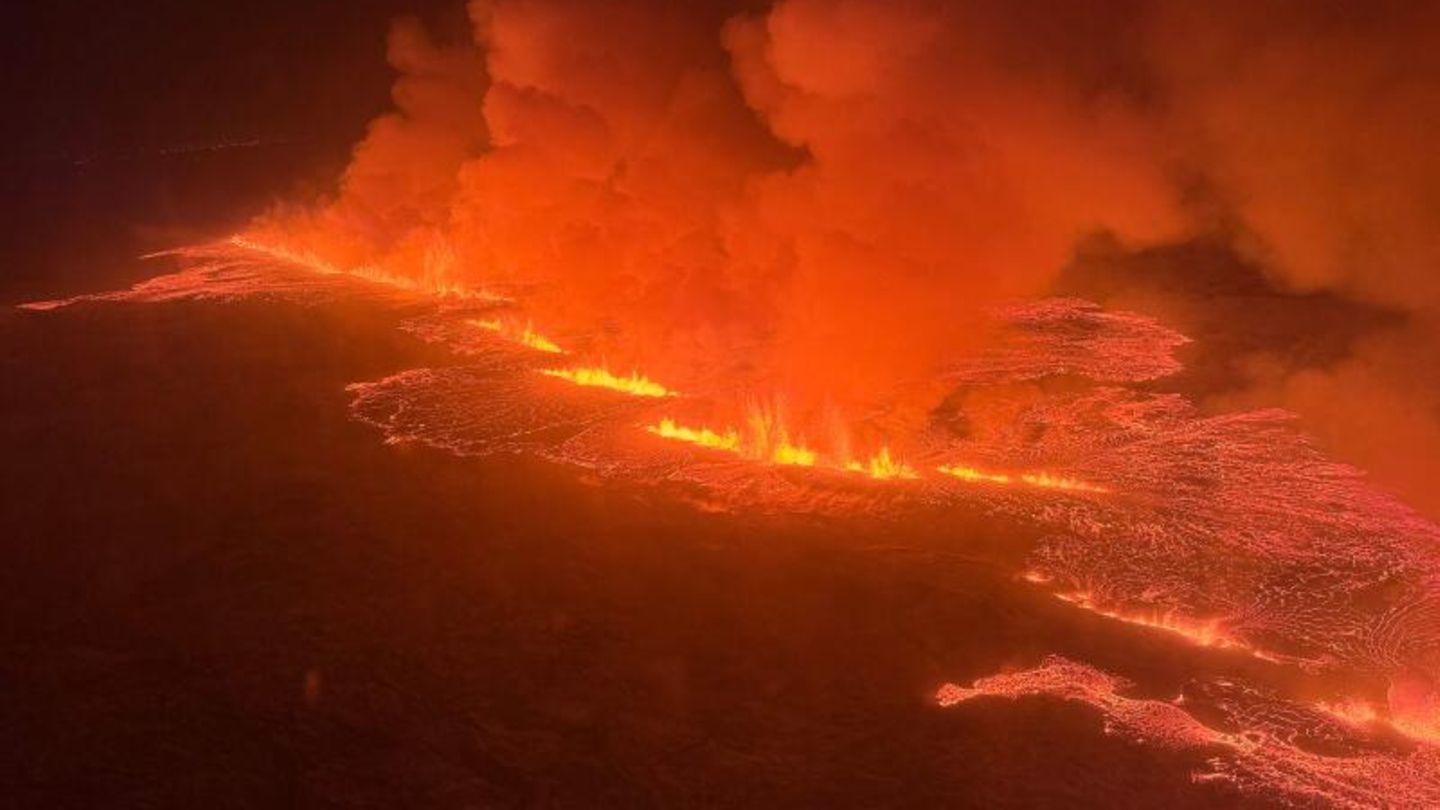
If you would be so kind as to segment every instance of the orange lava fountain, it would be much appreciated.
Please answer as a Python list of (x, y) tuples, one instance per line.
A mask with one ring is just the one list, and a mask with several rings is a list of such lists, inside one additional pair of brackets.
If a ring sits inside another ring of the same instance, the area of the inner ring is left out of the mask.
[(676, 392), (635, 372), (625, 377), (617, 376), (604, 367), (578, 367), (566, 369), (543, 369), (540, 373), (550, 377), (561, 379), (579, 386), (604, 388), (633, 396), (658, 398), (676, 396)]
[(903, 462), (893, 459), (887, 447), (882, 447), (880, 451), (866, 462), (852, 461), (845, 465), (846, 471), (862, 473), (877, 480), (892, 479), (916, 479), (920, 476), (915, 470)]
[(485, 290), (473, 288), (453, 280), (446, 268), (451, 263), (441, 258), (445, 251), (438, 249), (430, 250), (433, 260), (427, 257), (425, 272), (419, 277), (394, 273), (376, 265), (365, 265), (350, 267), (340, 267), (308, 251), (300, 251), (259, 241), (248, 236), (236, 234), (228, 240), (233, 246), (252, 251), (324, 275), (346, 275), (407, 292), (450, 298), (471, 300), (504, 301), (509, 300)]
[(532, 323), (527, 322), (523, 329), (518, 329), (497, 319), (476, 319), (467, 322), (478, 328), (498, 334), (520, 344), (544, 353), (557, 354), (566, 353), (560, 346), (544, 336), (534, 331)]
[(937, 468), (938, 472), (966, 482), (1002, 485), (1021, 484), (1041, 489), (1102, 494), (1110, 492), (1109, 488), (1071, 478), (1056, 476), (1043, 472), (1015, 474), (989, 472), (974, 467), (962, 465), (945, 465)]
[(709, 428), (684, 426), (669, 417), (646, 427), (646, 431), (663, 438), (725, 452), (759, 462), (785, 466), (814, 467), (861, 474), (876, 480), (919, 479), (919, 473), (907, 464), (893, 457), (888, 448), (883, 448), (866, 460), (835, 461), (806, 446), (804, 442), (792, 440), (787, 429), (771, 415), (757, 409), (750, 416), (745, 434), (733, 427), (718, 431)]

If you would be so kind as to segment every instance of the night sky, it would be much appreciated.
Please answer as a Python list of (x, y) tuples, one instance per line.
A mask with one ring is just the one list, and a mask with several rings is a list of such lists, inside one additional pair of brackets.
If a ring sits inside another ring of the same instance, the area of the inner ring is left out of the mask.
[[(463, 11), (457, 3), (360, 0), (353, 2), (192, 2), (161, 0), (115, 3), (27, 2), (9, 15), (1, 75), (10, 104), (0, 157), (7, 220), (0, 230), (0, 298), (17, 301), (50, 285), (79, 289), (86, 274), (109, 279), (135, 278), (143, 269), (119, 270), (139, 253), (176, 243), (177, 230), (232, 228), (298, 188), (317, 188), (333, 181), (368, 121), (386, 107), (391, 70), (385, 63), (384, 40), (389, 23), (398, 13), (423, 14), (435, 29), (464, 31)], [(110, 215), (125, 210), (123, 221)]]

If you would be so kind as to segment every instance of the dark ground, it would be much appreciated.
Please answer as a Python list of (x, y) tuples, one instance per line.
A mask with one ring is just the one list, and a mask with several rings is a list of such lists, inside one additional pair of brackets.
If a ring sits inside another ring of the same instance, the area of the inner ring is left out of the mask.
[(656, 494), (585, 485), (574, 471), (509, 458), (482, 461), (383, 445), (376, 431), (347, 419), (344, 384), (442, 358), (381, 324), (375, 312), (253, 304), (84, 307), (52, 314), (9, 312), (0, 319), (0, 521), (0, 792), (12, 807), (547, 806), (1157, 806), (1221, 806), (1234, 799), (1188, 781), (1193, 762), (1106, 738), (1092, 712), (1052, 701), (986, 702), (940, 711), (929, 702), (935, 686), (1060, 653), (1143, 677), (1157, 690), (1172, 690), (1197, 656), (1177, 643), (1065, 608), (1014, 583), (1005, 567), (967, 561), (967, 550), (1007, 540), (956, 527), (939, 537), (908, 530), (701, 516)]
[[(224, 4), (158, 0), (105, 6), (60, 0), (24, 9), (5, 49), (13, 125), (0, 157), (0, 528), (0, 807), (537, 807), (1224, 806), (1234, 798), (1188, 781), (1194, 763), (1105, 737), (1093, 712), (1052, 701), (980, 702), (944, 711), (931, 705), (934, 688), (1060, 653), (1139, 678), (1156, 694), (1172, 694), (1184, 675), (1247, 664), (1074, 610), (1015, 583), (994, 549), (1020, 551), (1025, 540), (972, 526), (875, 528), (702, 516), (657, 494), (585, 485), (577, 472), (514, 459), (471, 460), (383, 445), (377, 431), (347, 419), (345, 384), (443, 358), (395, 331), (374, 312), (252, 304), (83, 307), (50, 314), (14, 312), (8, 304), (118, 287), (166, 270), (135, 255), (226, 232), (299, 184), (331, 180), (368, 118), (386, 106), (382, 35), (398, 1)], [(255, 139), (255, 146), (174, 151)], [(280, 14), (269, 28), (239, 22)]]

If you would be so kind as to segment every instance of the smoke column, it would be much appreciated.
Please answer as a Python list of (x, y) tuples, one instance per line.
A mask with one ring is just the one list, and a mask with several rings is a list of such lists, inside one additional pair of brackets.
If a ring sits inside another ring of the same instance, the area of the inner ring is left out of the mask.
[(585, 336), (585, 350), (622, 371), (637, 367), (682, 389), (733, 389), (741, 397), (783, 397), (800, 417), (826, 410), (852, 421), (879, 408), (917, 419), (936, 403), (935, 372), (973, 352), (986, 340), (983, 313), (1001, 301), (1045, 293), (1086, 237), (1103, 231), (1130, 249), (1201, 237), (1223, 238), (1285, 290), (1327, 292), (1398, 313), (1391, 333), (1364, 336), (1338, 364), (1318, 368), (1284, 357), (1252, 357), (1252, 384), (1231, 400), (1290, 405), (1336, 450), (1374, 468), (1391, 486), (1424, 499), (1439, 451), (1440, 382), (1421, 368), (1437, 347), (1435, 314), (1440, 302), (1440, 156), (1429, 141), (1440, 123), (1440, 12), (1427, 3), (1220, 2), (1204, 4), (1135, 0), (1078, 10), (1073, 3), (940, 2), (936, 0), (781, 0), (772, 4), (497, 0), (469, 4), (472, 32), (454, 42), (435, 41), (416, 21), (397, 21), (389, 43), (396, 109), (372, 124), (332, 197), (276, 209), (255, 230), (339, 265), (376, 264), (415, 278), (523, 288), (527, 313), (550, 332)]

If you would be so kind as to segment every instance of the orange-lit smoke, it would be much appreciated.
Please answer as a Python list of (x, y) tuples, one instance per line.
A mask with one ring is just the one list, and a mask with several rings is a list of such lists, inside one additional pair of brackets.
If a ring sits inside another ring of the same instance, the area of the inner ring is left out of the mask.
[(1170, 99), (1169, 138), (1204, 178), (1212, 201), (1239, 232), (1236, 245), (1282, 284), (1300, 291), (1322, 291), (1396, 310), (1399, 321), (1383, 334), (1362, 336), (1339, 363), (1318, 366), (1306, 358), (1264, 353), (1247, 361), (1253, 385), (1244, 394), (1224, 400), (1224, 406), (1279, 405), (1295, 410), (1329, 450), (1364, 467), (1430, 515), (1440, 515), (1440, 497), (1433, 483), (1440, 474), (1440, 376), (1432, 359), (1440, 353), (1440, 155), (1433, 142), (1440, 122), (1440, 6), (1432, 2), (1317, 3), (1300, 0), (1226, 0), (1222, 2), (1161, 4), (1150, 26), (1148, 51)]
[[(397, 23), (389, 42), (396, 110), (372, 123), (333, 197), (316, 206), (278, 210), (257, 227), (262, 236), (338, 267), (380, 268), (424, 288), (523, 289), (526, 313), (540, 333), (585, 335), (592, 358), (694, 390), (786, 396), (795, 423), (812, 431), (827, 412), (851, 421), (887, 408), (896, 419), (921, 418), (934, 403), (934, 371), (987, 339), (979, 313), (1001, 299), (1043, 293), (1085, 235), (1103, 228), (1131, 246), (1209, 232), (1227, 234), (1277, 278), (1300, 289), (1326, 289), (1432, 320), (1440, 307), (1440, 153), (1428, 141), (1440, 118), (1440, 50), (1430, 41), (1440, 24), (1434, 4), (1129, 0), (1111, 4), (840, 0), (577, 3), (561, 0), (472, 0), (473, 37), (437, 43), (414, 20)], [(1319, 370), (1296, 384), (1288, 360), (1255, 389), (1261, 399), (1283, 398), (1358, 450), (1369, 440), (1357, 426), (1383, 420), (1387, 444), (1432, 443), (1440, 385), (1411, 389), (1357, 357), (1358, 369)], [(1424, 330), (1401, 329), (1391, 359), (1440, 349)], [(1414, 482), (1438, 469), (1407, 464), (1392, 475)], [(1335, 395), (1359, 381), (1367, 391)]]
[(1132, 95), (1096, 98), (1066, 80), (1068, 65), (1046, 58), (1012, 71), (1005, 60), (1046, 53), (1069, 33), (1051, 24), (1018, 54), (1009, 49), (1003, 14), (983, 7), (961, 12), (944, 3), (786, 0), (766, 9), (629, 0), (605, 4), (506, 0), (470, 4), (475, 41), (437, 45), (413, 21), (397, 25), (390, 44), (397, 111), (374, 122), (333, 198), (314, 212), (279, 211), (261, 229), (341, 266), (380, 265), (417, 277), (490, 287), (525, 284), (527, 314), (541, 330), (595, 335), (592, 350), (610, 362), (691, 388), (692, 381), (716, 379), (763, 395), (784, 392), (801, 423), (826, 406), (856, 412), (926, 386), (937, 367), (983, 340), (981, 311), (1003, 298), (1040, 293), (1081, 237), (1098, 227), (1149, 240), (1176, 232), (1179, 218), (1153, 141)]

